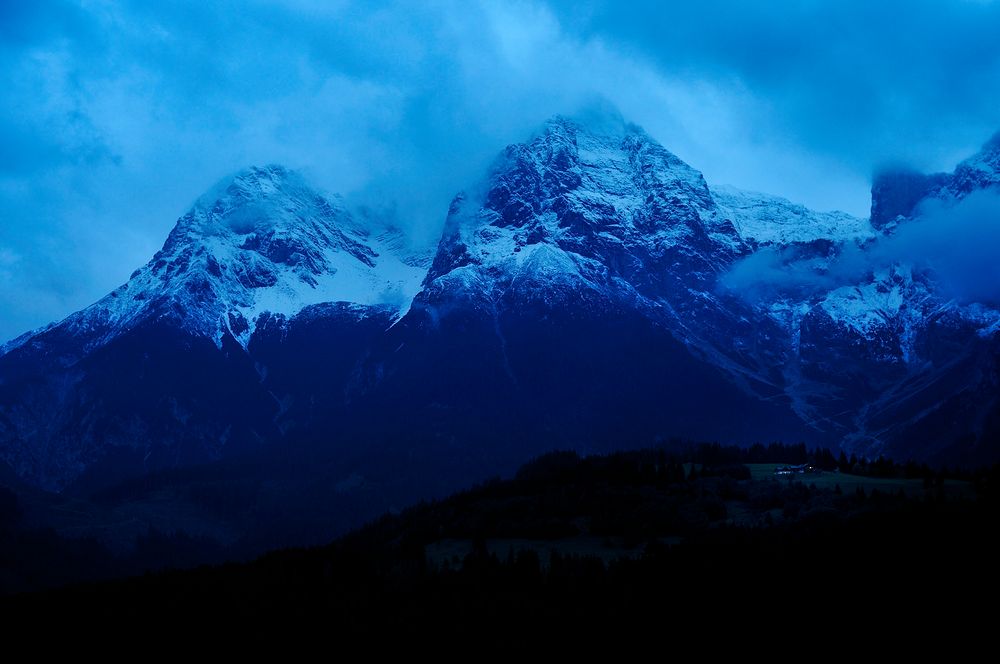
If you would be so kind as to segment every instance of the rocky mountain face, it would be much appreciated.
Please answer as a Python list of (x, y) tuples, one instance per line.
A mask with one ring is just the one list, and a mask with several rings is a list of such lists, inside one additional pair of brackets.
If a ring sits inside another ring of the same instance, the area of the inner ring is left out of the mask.
[[(997, 141), (949, 175), (890, 174), (875, 182), (871, 222), (841, 213), (817, 213), (777, 197), (706, 185), (703, 176), (621, 117), (552, 119), (530, 141), (508, 147), (482, 179), (453, 200), (434, 258), (409, 250), (401, 234), (370, 216), (359, 216), (279, 166), (251, 169), (217, 186), (180, 219), (160, 253), (102, 301), (44, 330), (23, 336), (0, 349), (0, 458), (24, 481), (51, 489), (84, 491), (155, 471), (231, 459), (299, 460), (298, 468), (328, 473), (346, 493), (380, 476), (405, 485), (413, 496), (495, 474), (547, 449), (573, 447), (587, 452), (632, 447), (675, 436), (732, 441), (804, 440), (867, 454), (968, 462), (997, 458), (997, 311), (981, 304), (956, 302), (939, 288), (934, 271), (899, 260), (869, 261), (885, 238), (917, 219), (926, 200), (952, 201), (1000, 182)], [(778, 288), (760, 277), (784, 274)]]
[[(999, 311), (991, 303), (958, 299), (935, 269), (912, 253), (870, 263), (864, 274), (814, 298), (800, 325), (800, 364), (817, 396), (805, 396), (800, 402), (803, 414), (813, 413), (833, 423), (843, 434), (842, 446), (869, 455), (881, 454), (965, 463), (996, 460), (1000, 454), (1000, 414), (997, 402), (1000, 386), (997, 373)], [(959, 164), (953, 173), (925, 175), (911, 172), (891, 172), (877, 176), (872, 191), (872, 224), (880, 233), (868, 248), (877, 255), (880, 242), (891, 243), (893, 236), (921, 223), (926, 210), (946, 215), (974, 193), (993, 191), (1000, 182), (1000, 138), (994, 136), (979, 153)]]
[(878, 230), (891, 229), (897, 224), (913, 218), (919, 205), (930, 199), (957, 201), (976, 191), (992, 188), (1000, 184), (1000, 132), (985, 144), (979, 153), (959, 164), (953, 173), (924, 174), (908, 170), (891, 170), (877, 175), (872, 188), (872, 200), (871, 223)]
[[(816, 213), (777, 197), (706, 185), (702, 177), (637, 128), (613, 119), (599, 126), (555, 118), (529, 143), (509, 147), (483, 182), (453, 203), (436, 258), (408, 316), (393, 333), (412, 330), (409, 346), (452, 344), (478, 329), (477, 354), (496, 357), (489, 383), (529, 402), (509, 407), (520, 414), (538, 405), (542, 422), (561, 411), (565, 416), (538, 428), (567, 446), (602, 427), (592, 420), (574, 430), (570, 413), (619, 413), (615, 427), (640, 439), (670, 433), (740, 440), (797, 436), (864, 455), (973, 463), (998, 456), (993, 433), (997, 311), (979, 303), (959, 303), (941, 287), (933, 270), (915, 262), (884, 258), (880, 246), (899, 224), (918, 221), (921, 207), (930, 199), (951, 203), (994, 184), (998, 169), (996, 140), (947, 176), (902, 178), (899, 193), (883, 177), (874, 188), (873, 215), (879, 225), (841, 213)], [(763, 292), (730, 283), (741, 265), (763, 260), (791, 285)], [(568, 339), (589, 339), (560, 365)], [(450, 359), (423, 349), (440, 372)], [(453, 372), (467, 378), (471, 365), (463, 359)], [(571, 381), (546, 381), (547, 376), (574, 377)], [(392, 360), (378, 367), (392, 373)]]
[[(279, 166), (249, 169), (217, 185), (177, 221), (162, 250), (110, 295), (61, 322), (7, 343), (0, 356), (0, 457), (20, 476), (45, 488), (62, 489), (75, 482), (96, 482), (243, 454), (281, 436), (275, 417), (282, 407), (265, 385), (266, 371), (247, 351), (252, 341), (293, 334), (319, 316), (332, 328), (384, 330), (408, 306), (426, 270), (426, 259), (410, 252), (397, 229), (358, 223), (339, 200), (315, 192), (298, 175)], [(329, 344), (338, 342), (336, 329), (330, 329)]]
[[(757, 327), (744, 317), (749, 310), (739, 298), (716, 293), (719, 276), (751, 248), (698, 173), (632, 125), (614, 117), (596, 125), (556, 117), (528, 143), (508, 147), (482, 181), (453, 201), (438, 250), (424, 283), (407, 316), (387, 334), (386, 352), (368, 357), (366, 399), (411, 403), (419, 383), (420, 412), (432, 414), (430, 438), (448, 438), (462, 422), (461, 437), (472, 439), (479, 428), (494, 432), (521, 454), (533, 445), (611, 448), (625, 439), (652, 440), (673, 436), (716, 437), (746, 441), (810, 434), (782, 396), (771, 358), (745, 351), (777, 324), (767, 318)], [(762, 400), (746, 383), (770, 399)]]

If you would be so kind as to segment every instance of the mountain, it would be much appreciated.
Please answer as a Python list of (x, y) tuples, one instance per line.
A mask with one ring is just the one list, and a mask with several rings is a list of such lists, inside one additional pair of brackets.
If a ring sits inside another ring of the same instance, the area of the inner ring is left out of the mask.
[[(249, 169), (215, 187), (178, 221), (163, 248), (125, 284), (97, 304), (0, 348), (0, 457), (19, 481), (72, 495), (160, 496), (171, 485), (192, 510), (220, 492), (255, 505), (254, 520), (286, 526), (316, 505), (332, 506), (300, 530), (357, 519), (516, 468), (525, 459), (551, 449), (603, 452), (681, 437), (744, 443), (799, 439), (873, 457), (881, 454), (951, 463), (976, 463), (997, 458), (997, 311), (985, 304), (955, 300), (932, 268), (884, 250), (934, 200), (945, 206), (999, 182), (996, 140), (950, 175), (887, 174), (875, 180), (871, 220), (807, 209), (779, 197), (708, 185), (700, 173), (615, 113), (554, 118), (526, 142), (512, 145), (450, 205), (439, 244), (431, 257), (409, 246), (402, 234), (374, 212), (348, 210), (339, 199), (315, 192), (301, 177), (278, 166)], [(230, 530), (255, 527), (245, 519)]]
[[(871, 455), (880, 453), (968, 464), (996, 461), (1000, 456), (1000, 380), (998, 376), (1000, 313), (995, 302), (958, 297), (942, 274), (915, 255), (907, 255), (886, 264), (878, 264), (856, 284), (843, 285), (825, 294), (820, 303), (825, 315), (817, 317), (814, 329), (820, 333), (811, 343), (816, 353), (828, 353), (831, 333), (822, 329), (831, 326), (846, 332), (851, 345), (838, 353), (838, 373), (845, 389), (857, 393), (860, 384), (867, 390), (862, 406), (855, 408), (845, 430), (845, 446)], [(924, 222), (925, 213), (937, 214), (951, 224), (959, 223), (958, 211), (969, 196), (995, 193), (1000, 182), (1000, 134), (986, 143), (980, 152), (959, 164), (953, 172), (925, 175), (909, 171), (891, 171), (877, 175), (872, 190), (872, 223), (883, 242), (891, 242), (895, 235)], [(871, 348), (863, 365), (859, 361), (858, 345)], [(817, 377), (822, 381), (835, 372), (827, 371)]]
[[(491, 462), (503, 467), (539, 446), (609, 449), (629, 440), (648, 441), (676, 436), (717, 437), (746, 442), (774, 438), (820, 437), (796, 417), (759, 358), (733, 347), (733, 340), (749, 344), (766, 330), (754, 329), (742, 315), (746, 308), (737, 297), (716, 294), (717, 279), (750, 248), (712, 194), (701, 174), (618, 116), (585, 123), (566, 117), (553, 118), (529, 143), (508, 146), (486, 176), (452, 202), (438, 249), (423, 286), (405, 317), (387, 333), (383, 350), (368, 357), (362, 401), (415, 409), (404, 421), (417, 421), (433, 441), (497, 436), (498, 444), (489, 446)], [(765, 400), (740, 384), (752, 381)]]
[[(225, 180), (201, 197), (189, 212), (179, 219), (162, 248), (149, 263), (133, 273), (129, 281), (95, 304), (54, 326), (83, 342), (81, 352), (89, 353), (149, 321), (166, 322), (221, 345), (223, 337), (229, 336), (245, 346), (263, 312), (290, 317), (310, 305), (342, 300), (363, 305), (390, 304), (402, 309), (417, 291), (426, 269), (385, 248), (398, 245), (403, 233), (389, 228), (370, 229), (357, 222), (338, 198), (327, 198), (310, 188), (300, 175), (275, 165), (251, 169)], [(41, 335), (31, 333), (5, 346), (6, 353)]]
[[(457, 422), (468, 419), (467, 438), (484, 422), (513, 448), (519, 439), (601, 449), (624, 437), (639, 441), (672, 435), (713, 437), (744, 442), (772, 437), (843, 446), (849, 453), (967, 464), (990, 462), (1000, 457), (996, 374), (1000, 312), (988, 303), (957, 300), (933, 265), (889, 249), (899, 224), (918, 223), (931, 200), (947, 207), (1000, 182), (1000, 141), (993, 139), (951, 174), (924, 177), (928, 189), (914, 189), (914, 175), (903, 175), (900, 194), (886, 175), (873, 186), (873, 223), (840, 212), (816, 213), (778, 197), (707, 185), (700, 174), (622, 118), (609, 115), (598, 122), (555, 117), (529, 142), (508, 147), (485, 178), (453, 201), (434, 263), (407, 316), (387, 334), (391, 352), (369, 356), (373, 385), (399, 403), (412, 389), (412, 376), (436, 376), (421, 389), (441, 421), (432, 429), (437, 440), (455, 432)], [(734, 287), (732, 277), (748, 264), (784, 280), (778, 289)]]
[(836, 243), (853, 242), (862, 242), (876, 236), (869, 220), (856, 217), (843, 212), (817, 212), (777, 196), (754, 192), (749, 192), (723, 185), (711, 187), (712, 196), (724, 215), (733, 222), (740, 238), (753, 248), (772, 246), (778, 247), (824, 241)]
[[(754, 319), (772, 318), (780, 329), (767, 343), (787, 350), (782, 367), (782, 388), (803, 420), (835, 434), (844, 450), (872, 457), (882, 454), (950, 463), (974, 464), (995, 461), (1000, 454), (996, 399), (1000, 385), (996, 380), (998, 310), (987, 302), (958, 299), (946, 279), (920, 252), (933, 253), (933, 248), (915, 243), (898, 250), (897, 235), (922, 226), (926, 209), (946, 215), (970, 195), (990, 190), (1000, 182), (1000, 145), (995, 137), (975, 156), (959, 164), (954, 173), (927, 175), (898, 170), (880, 174), (873, 184), (871, 228), (837, 222), (838, 236), (818, 242), (785, 231), (783, 222), (765, 224), (769, 239), (783, 233), (784, 239), (762, 249), (741, 263), (782, 284), (779, 288), (758, 288), (751, 298)], [(792, 217), (787, 210), (779, 211), (784, 220)], [(728, 205), (737, 212), (749, 207)]]
[(918, 210), (919, 205), (931, 199), (958, 201), (974, 192), (992, 188), (1000, 184), (1000, 132), (991, 138), (977, 154), (961, 162), (952, 173), (924, 174), (906, 169), (894, 169), (877, 174), (872, 189), (872, 201), (871, 222), (874, 227), (880, 229), (890, 229), (912, 218)]
[(0, 357), (0, 458), (31, 483), (58, 490), (91, 474), (125, 475), (210, 460), (279, 436), (273, 417), (281, 407), (261, 384), (262, 376), (245, 349), (262, 325), (272, 334), (307, 325), (317, 315), (351, 328), (373, 326), (381, 331), (399, 317), (418, 287), (426, 268), (407, 248), (398, 229), (360, 224), (339, 200), (316, 192), (298, 175), (279, 166), (249, 169), (209, 190), (176, 224), (161, 250), (126, 283), (95, 304), (61, 322), (7, 343)]

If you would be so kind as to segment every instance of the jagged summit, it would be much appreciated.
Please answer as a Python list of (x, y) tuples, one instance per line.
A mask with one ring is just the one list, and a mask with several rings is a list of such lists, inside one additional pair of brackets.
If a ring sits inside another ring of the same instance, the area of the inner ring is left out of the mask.
[(313, 186), (299, 173), (277, 164), (270, 164), (262, 167), (252, 166), (223, 179), (198, 198), (188, 213), (179, 219), (172, 234), (176, 236), (195, 235), (206, 237), (234, 234), (240, 236), (273, 232), (291, 233), (318, 230), (320, 235), (345, 233), (361, 239), (388, 229), (389, 223), (367, 209), (360, 220), (347, 210), (343, 200), (339, 195), (326, 193)]
[(555, 281), (605, 293), (657, 290), (650, 280), (653, 266), (665, 261), (676, 266), (656, 276), (656, 280), (681, 272), (680, 265), (688, 266), (696, 274), (707, 274), (722, 265), (743, 246), (731, 223), (720, 217), (703, 176), (653, 140), (640, 128), (605, 112), (589, 123), (562, 115), (551, 118), (531, 141), (506, 147), (484, 180), (452, 203), (440, 248), (426, 280), (429, 291), (454, 290), (451, 285), (464, 282), (472, 289), (501, 292), (513, 283), (516, 290), (540, 290)]
[(261, 166), (252, 165), (222, 178), (197, 198), (193, 207), (210, 208), (223, 198), (241, 199), (247, 201), (271, 197), (275, 192), (283, 190), (289, 192), (296, 190), (309, 192), (313, 191), (298, 172), (289, 169), (280, 164), (272, 163)]
[(169, 252), (178, 245), (195, 244), (217, 247), (221, 244), (257, 251), (275, 263), (295, 267), (302, 278), (309, 280), (308, 274), (319, 274), (328, 268), (325, 252), (332, 247), (346, 252), (370, 267), (374, 266), (375, 251), (362, 243), (367, 234), (346, 209), (340, 198), (323, 195), (306, 183), (302, 176), (279, 165), (270, 165), (263, 167), (252, 167), (222, 181), (199, 199), (188, 213), (179, 219), (164, 246), (164, 252)]
[[(179, 219), (161, 250), (122, 286), (91, 307), (0, 349), (0, 461), (38, 485), (63, 489), (95, 472), (107, 481), (255, 451), (263, 442), (329, 440), (350, 459), (393, 449), (396, 460), (428, 460), (428, 477), (447, 459), (478, 458), (493, 473), (496, 455), (544, 444), (596, 445), (628, 435), (644, 439), (680, 435), (751, 441), (784, 437), (839, 442), (851, 451), (945, 458), (961, 440), (1000, 440), (995, 367), (1000, 311), (956, 303), (927, 270), (871, 255), (891, 229), (931, 197), (955, 199), (998, 182), (998, 150), (986, 149), (945, 176), (906, 175), (876, 183), (871, 223), (839, 213), (816, 213), (781, 198), (708, 185), (700, 173), (615, 112), (600, 111), (551, 118), (531, 139), (506, 147), (489, 170), (453, 201), (430, 269), (393, 227), (395, 213), (348, 209), (341, 199), (320, 193), (294, 172), (275, 165), (247, 169), (214, 186)], [(792, 277), (801, 288), (757, 288), (750, 297), (725, 286), (741, 265), (747, 280)], [(996, 457), (995, 451), (971, 449), (967, 457)], [(841, 255), (865, 269), (839, 269)]]
[[(347, 302), (362, 305), (388, 305), (403, 311), (418, 288), (426, 269), (406, 254), (400, 231), (380, 223), (373, 215), (366, 215), (365, 224), (359, 223), (338, 197), (326, 196), (310, 186), (301, 175), (278, 165), (248, 168), (212, 187), (178, 220), (159, 253), (132, 274), (129, 281), (92, 306), (69, 317), (59, 325), (86, 339), (85, 349), (92, 349), (146, 321), (165, 321), (195, 335), (209, 337), (218, 343), (228, 333), (245, 346), (254, 330), (257, 321), (264, 313), (292, 316), (310, 305), (328, 302)], [(30, 334), (5, 347), (6, 352), (32, 338)]]

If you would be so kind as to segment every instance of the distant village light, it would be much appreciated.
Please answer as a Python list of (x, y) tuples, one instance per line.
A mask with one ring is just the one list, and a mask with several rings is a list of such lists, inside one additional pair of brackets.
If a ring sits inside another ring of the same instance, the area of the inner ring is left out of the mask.
[(775, 469), (774, 474), (777, 476), (787, 476), (799, 474), (806, 474), (819, 473), (822, 471), (813, 464), (805, 463), (807, 464), (779, 466)]

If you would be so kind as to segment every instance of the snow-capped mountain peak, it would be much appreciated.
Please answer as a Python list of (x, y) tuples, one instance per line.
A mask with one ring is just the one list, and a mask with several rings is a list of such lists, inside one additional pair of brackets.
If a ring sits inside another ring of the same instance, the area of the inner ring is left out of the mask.
[(436, 441), (406, 458), (443, 453), (454, 459), (454, 440), (477, 440), (486, 422), (506, 449), (519, 439), (597, 443), (605, 436), (721, 435), (748, 441), (779, 437), (836, 442), (862, 454), (898, 453), (926, 459), (953, 454), (996, 458), (995, 446), (973, 449), (966, 441), (1000, 440), (997, 367), (1000, 313), (985, 304), (963, 304), (939, 283), (934, 271), (883, 249), (926, 203), (948, 203), (1000, 181), (1000, 142), (994, 141), (950, 174), (925, 175), (900, 171), (875, 181), (871, 222), (839, 213), (816, 213), (781, 198), (708, 185), (700, 173), (613, 112), (553, 118), (526, 142), (509, 146), (476, 185), (454, 199), (431, 267), (393, 227), (393, 211), (350, 210), (280, 165), (248, 169), (216, 185), (179, 219), (162, 249), (125, 284), (90, 308), (0, 348), (0, 461), (41, 486), (62, 488), (91, 472), (115, 478), (251, 450), (288, 436), (349, 441)]
[(403, 312), (419, 288), (426, 269), (408, 253), (400, 232), (367, 215), (364, 224), (358, 222), (339, 197), (325, 195), (312, 188), (300, 174), (277, 165), (249, 168), (213, 186), (176, 224), (159, 253), (131, 275), (129, 281), (95, 304), (63, 321), (75, 336), (88, 339), (86, 349), (92, 349), (148, 320), (168, 320), (190, 333), (211, 338), (219, 345), (227, 333), (246, 346), (259, 318), (267, 312), (290, 317), (310, 305), (328, 302), (347, 302), (362, 305), (390, 305)]
[(178, 221), (160, 254), (168, 254), (176, 248), (187, 245), (202, 245), (210, 249), (233, 248), (252, 251), (278, 265), (293, 267), (299, 277), (308, 281), (308, 274), (319, 274), (328, 268), (328, 251), (332, 248), (346, 253), (369, 267), (373, 267), (378, 253), (365, 244), (366, 235), (338, 197), (325, 196), (309, 186), (301, 176), (280, 166), (273, 165), (261, 168), (252, 167), (225, 181), (200, 198), (190, 211)]
[(456, 292), (453, 285), (464, 283), (476, 294), (507, 293), (510, 287), (545, 298), (556, 297), (569, 284), (602, 294), (642, 292), (644, 296), (659, 297), (664, 284), (650, 282), (651, 273), (659, 283), (685, 271), (681, 266), (690, 267), (693, 274), (707, 276), (744, 249), (732, 223), (716, 214), (716, 205), (702, 175), (648, 136), (642, 129), (606, 113), (594, 118), (553, 117), (529, 142), (507, 146), (483, 182), (452, 202), (444, 235), (426, 282), (431, 295), (440, 291)]

